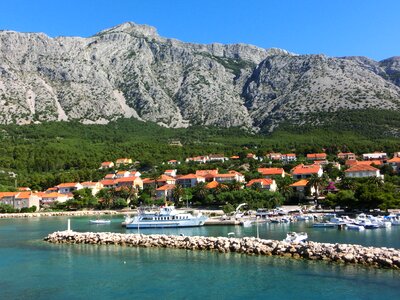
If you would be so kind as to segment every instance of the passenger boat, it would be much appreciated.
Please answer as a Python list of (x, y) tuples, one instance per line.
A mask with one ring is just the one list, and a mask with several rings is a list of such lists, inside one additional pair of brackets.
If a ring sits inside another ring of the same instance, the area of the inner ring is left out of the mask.
[(133, 218), (127, 217), (123, 223), (127, 229), (158, 228), (165, 228), (188, 227), (194, 227), (203, 226), (208, 217), (201, 214), (201, 213), (195, 216), (189, 213), (181, 213), (176, 210), (174, 206), (167, 206), (159, 208), (161, 209), (157, 212), (146, 212), (140, 209), (138, 215)]
[(111, 220), (99, 219), (95, 220), (90, 220), (89, 223), (92, 224), (110, 224), (111, 222)]
[(304, 232), (297, 233), (295, 232), (288, 232), (286, 238), (282, 241), (290, 243), (301, 243), (306, 241), (308, 237), (308, 234)]

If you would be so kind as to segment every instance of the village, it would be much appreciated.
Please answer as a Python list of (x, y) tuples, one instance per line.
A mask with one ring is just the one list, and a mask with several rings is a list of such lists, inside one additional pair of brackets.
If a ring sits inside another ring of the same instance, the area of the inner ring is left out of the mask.
[[(147, 172), (145, 177), (135, 169), (135, 162), (130, 158), (118, 158), (115, 162), (107, 161), (100, 164), (99, 169), (107, 171), (103, 179), (95, 182), (90, 181), (82, 182), (67, 182), (61, 183), (44, 191), (34, 191), (27, 187), (17, 187), (17, 191), (7, 192), (0, 192), (0, 204), (10, 207), (15, 211), (26, 212), (50, 209), (74, 199), (78, 199), (90, 194), (93, 204), (90, 208), (95, 208), (97, 203), (105, 203), (108, 191), (115, 193), (124, 192), (124, 197), (118, 208), (134, 204), (138, 205), (147, 204), (161, 204), (168, 201), (178, 206), (191, 204), (195, 205), (193, 192), (194, 188), (199, 193), (209, 192), (218, 193), (236, 190), (249, 189), (259, 192), (268, 192), (279, 194), (282, 198), (282, 203), (291, 199), (292, 203), (309, 202), (314, 203), (328, 199), (340, 191), (345, 182), (362, 178), (371, 178), (376, 182), (384, 182), (385, 176), (380, 171), (389, 172), (393, 175), (400, 174), (400, 152), (393, 153), (390, 159), (387, 153), (379, 152), (367, 153), (357, 156), (353, 153), (345, 152), (330, 157), (325, 153), (310, 153), (303, 157), (299, 157), (295, 154), (268, 153), (263, 157), (258, 157), (252, 153), (247, 153), (246, 157), (242, 158), (237, 155), (226, 157), (222, 154), (213, 154), (186, 158), (184, 161), (172, 160), (161, 163), (162, 174), (155, 172)], [(242, 171), (233, 169), (221, 172), (217, 165), (229, 162), (234, 162), (244, 170), (250, 161), (256, 168), (256, 172), (249, 176), (245, 176)], [(179, 175), (178, 168), (185, 164), (190, 165), (196, 172)], [(140, 198), (140, 194), (147, 194), (147, 197)], [(215, 168), (206, 168), (210, 164)], [(134, 198), (137, 202), (129, 202)], [(64, 208), (70, 209), (74, 207), (68, 206)], [(191, 193), (184, 192), (191, 189)], [(398, 194), (398, 185), (395, 190)], [(78, 192), (87, 191), (86, 194)], [(210, 201), (204, 203), (214, 204)]]

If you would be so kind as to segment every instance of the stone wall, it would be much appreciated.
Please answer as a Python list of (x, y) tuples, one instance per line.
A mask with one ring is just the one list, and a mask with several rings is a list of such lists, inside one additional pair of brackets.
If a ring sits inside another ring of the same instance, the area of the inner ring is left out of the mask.
[(400, 269), (400, 250), (389, 248), (379, 248), (348, 244), (334, 244), (310, 242), (299, 244), (292, 244), (282, 241), (258, 239), (250, 237), (238, 238), (215, 237), (151, 235), (135, 234), (108, 233), (104, 232), (92, 233), (93, 232), (80, 233), (72, 231), (60, 231), (49, 234), (44, 240), (53, 243), (80, 244), (93, 244), (104, 245), (108, 244), (125, 246), (140, 247), (152, 247), (173, 248), (191, 250), (209, 250), (221, 252), (231, 252), (272, 256), (273, 255), (296, 258), (302, 258), (312, 260), (320, 260), (344, 263), (358, 264), (375, 267)]

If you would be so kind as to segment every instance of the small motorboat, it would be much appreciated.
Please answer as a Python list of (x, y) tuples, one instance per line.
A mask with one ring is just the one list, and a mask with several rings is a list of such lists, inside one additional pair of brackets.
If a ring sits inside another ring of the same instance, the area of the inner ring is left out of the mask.
[(361, 231), (365, 230), (365, 227), (361, 225), (352, 224), (348, 223), (350, 224), (346, 224), (346, 229), (350, 230), (354, 230)]
[(314, 223), (313, 226), (315, 228), (333, 228), (337, 226), (338, 226), (338, 224), (331, 222), (323, 222), (321, 223)]
[(301, 243), (305, 242), (308, 238), (308, 234), (304, 232), (297, 233), (295, 232), (288, 232), (286, 238), (282, 241), (289, 243)]
[(111, 222), (111, 220), (102, 219), (99, 219), (95, 220), (90, 220), (89, 223), (92, 224), (110, 224)]

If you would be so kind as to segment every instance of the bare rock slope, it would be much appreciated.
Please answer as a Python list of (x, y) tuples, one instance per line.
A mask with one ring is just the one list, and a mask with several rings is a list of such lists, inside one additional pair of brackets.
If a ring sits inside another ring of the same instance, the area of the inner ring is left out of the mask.
[(78, 120), (84, 123), (105, 123), (121, 117), (131, 117), (147, 121), (152, 121), (167, 127), (186, 127), (192, 125), (240, 126), (250, 128), (275, 125), (286, 119), (300, 119), (301, 115), (310, 112), (368, 108), (400, 110), (400, 65), (399, 56), (379, 62), (360, 57), (330, 58), (320, 55), (295, 55), (280, 49), (265, 49), (243, 44), (226, 45), (218, 44), (203, 45), (187, 43), (160, 37), (153, 27), (131, 23), (124, 23), (88, 38), (64, 37), (51, 38), (41, 33), (22, 33), (7, 31), (0, 31), (0, 124), (22, 124), (55, 120)]

